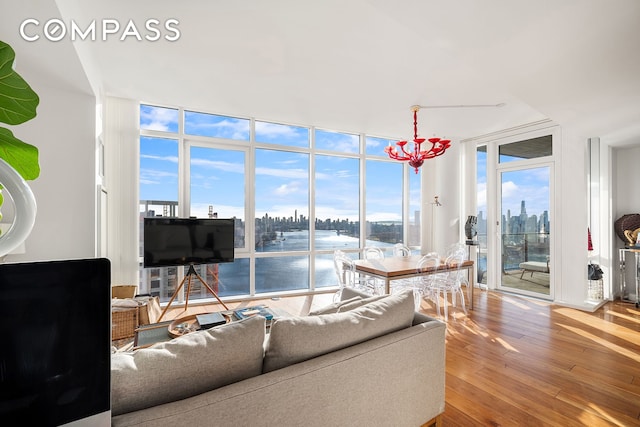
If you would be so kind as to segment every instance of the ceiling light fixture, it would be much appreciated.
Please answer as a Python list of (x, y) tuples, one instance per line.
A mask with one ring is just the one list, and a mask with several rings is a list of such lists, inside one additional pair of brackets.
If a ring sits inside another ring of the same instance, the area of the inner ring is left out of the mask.
[[(400, 153), (395, 147), (390, 144), (384, 149), (391, 159), (402, 161), (408, 161), (408, 164), (415, 169), (415, 173), (417, 174), (424, 161), (441, 155), (450, 147), (451, 140), (434, 137), (427, 140), (424, 138), (418, 138), (417, 121), (417, 112), (422, 107), (416, 104), (410, 108), (413, 112), (414, 124), (414, 140), (413, 138), (414, 147), (414, 151), (406, 151), (405, 146), (409, 143), (405, 140), (395, 143), (400, 149)], [(426, 149), (421, 146), (426, 140), (432, 145)]]

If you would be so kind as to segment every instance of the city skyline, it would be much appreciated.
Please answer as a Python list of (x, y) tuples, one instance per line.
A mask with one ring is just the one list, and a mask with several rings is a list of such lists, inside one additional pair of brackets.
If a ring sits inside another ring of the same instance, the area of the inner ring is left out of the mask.
[[(506, 215), (507, 211), (519, 212), (521, 201), (526, 200), (528, 212), (534, 212), (539, 216), (546, 210), (550, 215), (550, 190), (549, 186), (550, 178), (550, 167), (534, 167), (520, 170), (502, 172), (502, 181), (500, 185), (500, 191), (498, 195), (500, 204), (500, 216)], [(477, 151), (477, 212), (487, 212), (487, 152)]]

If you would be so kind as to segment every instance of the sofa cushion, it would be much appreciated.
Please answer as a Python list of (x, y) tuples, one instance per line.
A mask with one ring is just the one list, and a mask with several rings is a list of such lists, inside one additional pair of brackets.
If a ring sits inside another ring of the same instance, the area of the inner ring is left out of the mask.
[(315, 315), (326, 314), (337, 313), (341, 306), (348, 303), (358, 301), (363, 299), (359, 296), (354, 297), (343, 301), (338, 301), (320, 308), (310, 311), (308, 315)]
[(349, 311), (359, 307), (379, 300), (388, 296), (386, 295), (375, 295), (365, 298), (360, 298), (353, 301), (349, 300), (343, 301), (343, 303), (338, 309), (338, 313)]
[(407, 290), (369, 303), (349, 311), (312, 316), (276, 319), (271, 326), (269, 337), (267, 341), (263, 368), (263, 372), (268, 372), (340, 349), (411, 326), (414, 315), (414, 302), (412, 290)]
[(378, 300), (387, 296), (385, 295), (376, 295), (364, 298), (360, 296), (356, 296), (345, 300), (335, 302), (324, 307), (312, 311), (308, 314), (310, 315), (331, 314), (341, 312), (348, 311), (361, 306)]
[(254, 317), (186, 335), (154, 346), (129, 353), (117, 353), (112, 356), (111, 367), (111, 396), (112, 414), (117, 415), (189, 397), (261, 374), (263, 359), (263, 346), (265, 335), (265, 317)]

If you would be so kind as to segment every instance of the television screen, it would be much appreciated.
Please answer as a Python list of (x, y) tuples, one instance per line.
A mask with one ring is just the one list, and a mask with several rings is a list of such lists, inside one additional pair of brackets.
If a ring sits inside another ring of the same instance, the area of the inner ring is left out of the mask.
[(234, 239), (235, 219), (208, 219), (155, 217), (157, 218), (144, 218), (143, 235), (144, 268), (157, 267), (234, 262)]
[(0, 264), (0, 321), (3, 331), (0, 349), (0, 417), (4, 420), (19, 420), (20, 425), (57, 426), (104, 413), (109, 414), (110, 406), (111, 311), (111, 289), (110, 264), (107, 259), (74, 260), (7, 264)]

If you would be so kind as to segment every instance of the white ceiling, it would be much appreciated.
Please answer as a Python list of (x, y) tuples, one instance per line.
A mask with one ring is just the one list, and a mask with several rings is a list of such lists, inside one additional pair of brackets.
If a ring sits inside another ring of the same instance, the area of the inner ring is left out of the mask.
[[(0, 38), (15, 46), (19, 65), (38, 67), (56, 82), (88, 92), (89, 85), (106, 94), (224, 114), (392, 137), (410, 137), (412, 133), (410, 105), (506, 104), (503, 108), (424, 109), (419, 112), (419, 133), (457, 139), (469, 138), (548, 118), (565, 127), (573, 128), (589, 136), (601, 136), (618, 145), (640, 142), (640, 0), (325, 0), (312, 2), (299, 0), (186, 0), (24, 0), (18, 3), (1, 0)], [(24, 42), (16, 34), (21, 21), (34, 16), (44, 22), (52, 17), (85, 25), (93, 20), (116, 19), (124, 25), (132, 18), (144, 35), (144, 23), (148, 18), (179, 20), (180, 40), (138, 41), (132, 37), (122, 42), (114, 35), (107, 41)], [(80, 75), (80, 62), (87, 77)]]

